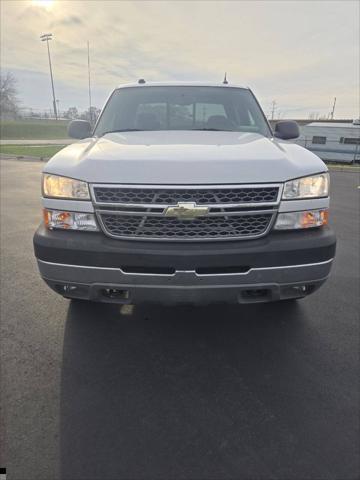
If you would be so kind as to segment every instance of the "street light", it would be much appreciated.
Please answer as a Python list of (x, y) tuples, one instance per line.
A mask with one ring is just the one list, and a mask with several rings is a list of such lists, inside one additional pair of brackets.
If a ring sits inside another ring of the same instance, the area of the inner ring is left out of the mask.
[(49, 64), (51, 80), (53, 99), (53, 107), (56, 120), (58, 119), (58, 118), (55, 93), (52, 69), (51, 59), (50, 55), (49, 40), (52, 40), (52, 35), (51, 33), (47, 33), (40, 36), (41, 41), (46, 41), (47, 45), (48, 55)]

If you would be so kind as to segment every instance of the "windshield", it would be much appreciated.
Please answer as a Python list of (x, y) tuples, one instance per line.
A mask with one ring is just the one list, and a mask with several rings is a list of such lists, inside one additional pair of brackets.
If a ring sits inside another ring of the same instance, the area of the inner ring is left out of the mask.
[(177, 86), (145, 86), (122, 88), (114, 91), (107, 104), (96, 127), (94, 134), (100, 136), (108, 132), (140, 130), (152, 131), (173, 130), (210, 130), (248, 132), (258, 133), (268, 137), (272, 135), (263, 114), (252, 93), (247, 89), (227, 87)]

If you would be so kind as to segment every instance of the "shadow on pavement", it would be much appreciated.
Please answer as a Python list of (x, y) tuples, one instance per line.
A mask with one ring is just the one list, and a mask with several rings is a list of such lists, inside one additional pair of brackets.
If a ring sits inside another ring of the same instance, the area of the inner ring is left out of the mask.
[(166, 479), (287, 478), (333, 478), (335, 470), (342, 468), (341, 451), (335, 441), (327, 438), (337, 433), (328, 421), (328, 399), (319, 382), (318, 375), (302, 353), (303, 349), (316, 349), (310, 325), (301, 304), (292, 303), (239, 306), (183, 307), (137, 306), (121, 315), (121, 306), (80, 303), (70, 303), (65, 331), (61, 393), (61, 474), (63, 479)]

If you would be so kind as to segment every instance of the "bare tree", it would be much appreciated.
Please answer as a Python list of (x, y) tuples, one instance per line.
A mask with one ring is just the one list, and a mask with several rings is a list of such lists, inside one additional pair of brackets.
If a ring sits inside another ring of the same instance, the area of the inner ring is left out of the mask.
[(0, 74), (0, 114), (2, 118), (15, 118), (18, 112), (18, 107), (19, 101), (17, 97), (18, 92), (16, 87), (17, 81), (13, 74), (10, 71), (4, 74)]
[(309, 119), (312, 120), (318, 120), (320, 116), (319, 112), (310, 112), (309, 115)]
[(64, 114), (65, 119), (66, 118), (73, 119), (79, 118), (79, 113), (77, 107), (70, 107)]
[(79, 118), (81, 119), (88, 120), (91, 124), (95, 124), (96, 121), (101, 111), (99, 108), (92, 106), (90, 110), (90, 108), (82, 113)]

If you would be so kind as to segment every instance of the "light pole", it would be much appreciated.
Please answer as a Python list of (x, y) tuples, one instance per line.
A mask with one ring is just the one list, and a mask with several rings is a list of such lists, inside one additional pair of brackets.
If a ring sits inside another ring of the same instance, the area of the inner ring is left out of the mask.
[(88, 63), (88, 86), (89, 104), (89, 115), (90, 123), (92, 126), (92, 110), (91, 91), (91, 87), (90, 68), (90, 52), (89, 41), (87, 41), (87, 45)]
[(52, 35), (51, 33), (47, 33), (40, 36), (41, 41), (46, 41), (47, 45), (48, 55), (49, 64), (51, 80), (53, 99), (53, 107), (56, 120), (58, 120), (57, 108), (56, 103), (56, 99), (55, 94), (53, 77), (51, 59), (50, 55), (49, 40), (52, 40)]
[(330, 117), (332, 121), (334, 119), (334, 115), (336, 102), (336, 98), (335, 96), (334, 101)]
[(274, 116), (276, 107), (276, 103), (275, 99), (272, 103), (271, 118), (271, 120), (274, 120)]

